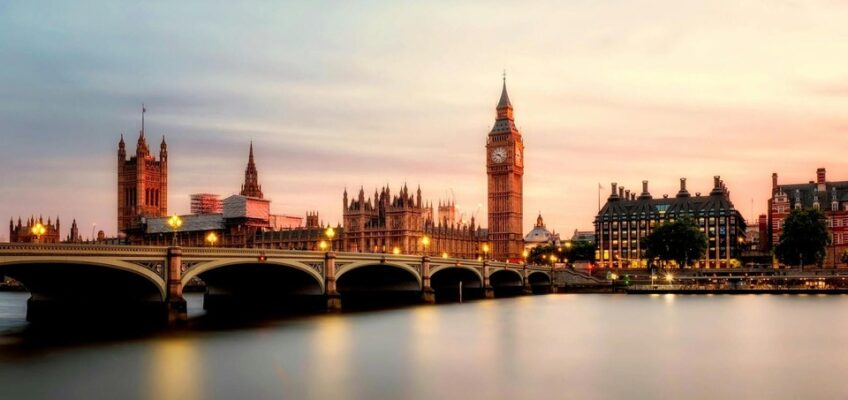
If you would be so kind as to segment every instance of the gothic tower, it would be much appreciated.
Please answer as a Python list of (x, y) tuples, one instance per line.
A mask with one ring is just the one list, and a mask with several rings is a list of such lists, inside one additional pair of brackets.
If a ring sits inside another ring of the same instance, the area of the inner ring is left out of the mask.
[(144, 115), (146, 111), (143, 107), (142, 116), (142, 126), (137, 143), (136, 154), (128, 159), (124, 139), (122, 134), (118, 147), (118, 183), (117, 187), (118, 209), (118, 232), (124, 234), (140, 227), (143, 218), (152, 217), (162, 217), (167, 215), (167, 146), (163, 135), (161, 143), (158, 162), (150, 151), (146, 141), (144, 127)]
[(263, 198), (261, 187), (258, 182), (258, 172), (254, 162), (253, 146), (251, 140), (250, 146), (248, 163), (245, 172), (245, 180), (240, 193), (242, 196), (253, 197), (261, 199)]
[(523, 246), (522, 223), (523, 195), (523, 154), (524, 148), (521, 134), (515, 125), (513, 117), (513, 108), (508, 96), (504, 77), (502, 93), (496, 109), (497, 113), (496, 121), (487, 139), (486, 151), (488, 183), (488, 240), (491, 245), (491, 257), (497, 260), (521, 259)]

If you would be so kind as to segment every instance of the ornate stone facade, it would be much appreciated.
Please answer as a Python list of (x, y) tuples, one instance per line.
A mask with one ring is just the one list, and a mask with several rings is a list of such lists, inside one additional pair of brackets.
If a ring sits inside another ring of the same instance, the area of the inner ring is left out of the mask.
[(153, 217), (162, 217), (167, 215), (167, 178), (168, 174), (167, 163), (167, 146), (163, 135), (160, 146), (159, 161), (154, 157), (148, 147), (145, 136), (144, 127), (144, 108), (142, 114), (142, 128), (139, 134), (135, 155), (128, 159), (124, 139), (122, 134), (118, 145), (117, 194), (118, 204), (117, 211), (118, 219), (117, 223), (119, 234), (127, 235), (141, 228), (142, 219)]
[(497, 260), (521, 260), (523, 249), (523, 189), (524, 147), (522, 137), (514, 122), (512, 106), (508, 96), (504, 78), (502, 92), (497, 108), (497, 117), (494, 125), (488, 136), (486, 148), (488, 183), (488, 240), (491, 244), (493, 258)]
[[(398, 194), (393, 196), (390, 189), (384, 186), (379, 193), (375, 190), (374, 197), (366, 199), (364, 190), (360, 189), (357, 199), (349, 200), (346, 189), (343, 195), (343, 220), (344, 232), (342, 246), (343, 251), (360, 252), (391, 253), (396, 250), (403, 254), (424, 254), (441, 255), (446, 254), (451, 257), (476, 258), (482, 254), (481, 247), (486, 238), (485, 231), (477, 227), (473, 217), (468, 225), (453, 222), (435, 223), (432, 205), (423, 203), (420, 187), (413, 197), (405, 184)], [(425, 244), (423, 237), (428, 237), (429, 244)]]
[[(37, 218), (32, 217), (23, 223), (19, 217), (16, 225), (11, 219), (10, 222), (10, 228), (9, 239), (10, 243), (60, 243), (60, 221), (58, 216), (54, 224), (49, 217), (46, 224), (41, 216)], [(38, 235), (34, 233), (32, 228), (38, 224), (41, 224), (45, 230), (44, 234)]]

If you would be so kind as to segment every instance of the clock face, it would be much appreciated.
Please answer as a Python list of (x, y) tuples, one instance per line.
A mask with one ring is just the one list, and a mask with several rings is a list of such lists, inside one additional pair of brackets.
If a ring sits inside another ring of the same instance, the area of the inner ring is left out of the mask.
[(505, 161), (507, 157), (507, 152), (506, 148), (502, 147), (498, 147), (493, 150), (491, 154), (491, 160), (495, 163), (501, 163)]

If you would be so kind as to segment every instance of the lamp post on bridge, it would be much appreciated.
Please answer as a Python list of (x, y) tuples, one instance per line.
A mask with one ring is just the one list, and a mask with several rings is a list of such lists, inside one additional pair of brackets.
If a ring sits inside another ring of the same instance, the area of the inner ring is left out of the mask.
[(36, 243), (40, 243), (41, 241), (41, 236), (45, 234), (46, 233), (46, 229), (41, 222), (35, 224), (31, 229), (32, 234), (36, 236)]
[(208, 243), (210, 247), (214, 247), (219, 238), (215, 232), (210, 232), (206, 237), (205, 239), (207, 243)]
[(327, 226), (329, 227), (325, 230), (325, 234), (328, 239), (329, 243), (329, 249), (332, 253), (333, 247), (333, 239), (335, 235), (335, 231), (331, 226)]
[(173, 246), (177, 246), (177, 230), (181, 227), (183, 220), (177, 215), (175, 214), (168, 219), (168, 225), (172, 228), (173, 232)]
[(423, 255), (427, 256), (428, 254), (428, 247), (430, 244), (430, 238), (426, 235), (422, 237), (421, 241), (423, 248)]

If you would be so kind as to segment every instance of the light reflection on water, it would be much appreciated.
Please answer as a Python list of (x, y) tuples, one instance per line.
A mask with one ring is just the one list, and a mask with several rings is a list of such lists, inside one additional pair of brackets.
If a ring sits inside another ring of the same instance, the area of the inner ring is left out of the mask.
[[(218, 330), (190, 330), (136, 339), (58, 348), (23, 347), (0, 339), (0, 384), (4, 398), (60, 398), (221, 399), (242, 398), (353, 399), (592, 398), (844, 398), (848, 390), (848, 360), (843, 350), (848, 328), (848, 296), (701, 296), (549, 295), (337, 315), (320, 315), (267, 322), (253, 326)], [(27, 297), (0, 292), (0, 325), (6, 330), (24, 325), (19, 302)], [(196, 297), (189, 304), (194, 315), (201, 314)]]

